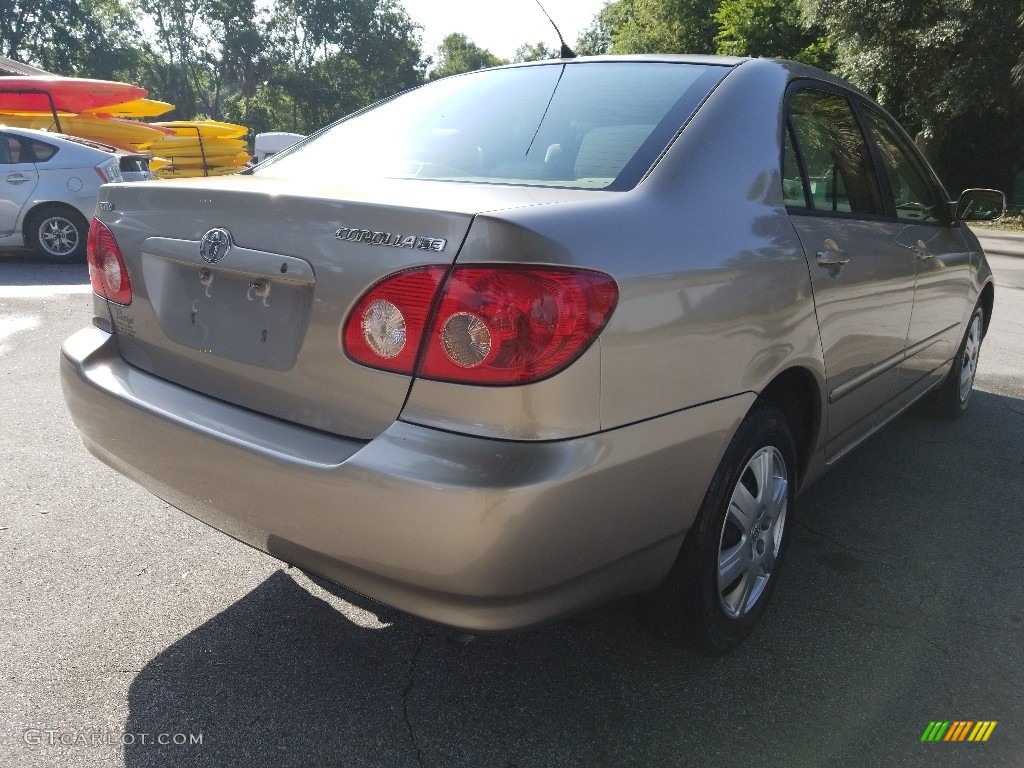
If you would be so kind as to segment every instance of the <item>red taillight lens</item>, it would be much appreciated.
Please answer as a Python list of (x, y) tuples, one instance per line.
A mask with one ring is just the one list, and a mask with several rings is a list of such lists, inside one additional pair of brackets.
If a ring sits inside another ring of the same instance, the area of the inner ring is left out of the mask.
[[(451, 382), (497, 385), (524, 384), (540, 380), (562, 370), (582, 354), (605, 325), (618, 299), (617, 285), (609, 275), (595, 271), (553, 267), (504, 265), (500, 266), (460, 266), (453, 269), (431, 321), (427, 316), (446, 267), (423, 267), (395, 275), (377, 284), (362, 298), (347, 321), (343, 332), (345, 350), (357, 362), (386, 370)], [(423, 344), (422, 359), (416, 368), (416, 356)]]
[(366, 293), (349, 316), (343, 331), (343, 345), (346, 352), (353, 360), (367, 366), (410, 375), (414, 372), (417, 355), (424, 333), (430, 308), (447, 268), (439, 266), (414, 269), (393, 275), (378, 283)]
[(132, 300), (132, 289), (125, 265), (117, 243), (109, 229), (95, 217), (90, 224), (87, 246), (87, 260), (92, 288), (96, 294), (116, 303), (128, 306)]

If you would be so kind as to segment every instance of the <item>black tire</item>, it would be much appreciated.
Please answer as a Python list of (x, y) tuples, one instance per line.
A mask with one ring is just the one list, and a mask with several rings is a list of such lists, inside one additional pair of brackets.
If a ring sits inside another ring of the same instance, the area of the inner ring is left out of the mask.
[(26, 232), (26, 244), (33, 249), (42, 260), (53, 263), (67, 263), (85, 260), (89, 222), (76, 210), (66, 205), (52, 204), (45, 206), (31, 216)]
[[(654, 598), (659, 624), (699, 653), (718, 655), (734, 650), (753, 632), (775, 588), (792, 529), (797, 465), (793, 438), (784, 414), (772, 404), (759, 403), (748, 413), (731, 442), (713, 478), (699, 512), (669, 576)], [(763, 477), (756, 477), (754, 470), (759, 468)]]
[(984, 308), (978, 304), (974, 309), (949, 372), (944, 380), (927, 399), (926, 405), (931, 413), (940, 417), (953, 419), (962, 416), (968, 406), (973, 388), (980, 351), (984, 336)]

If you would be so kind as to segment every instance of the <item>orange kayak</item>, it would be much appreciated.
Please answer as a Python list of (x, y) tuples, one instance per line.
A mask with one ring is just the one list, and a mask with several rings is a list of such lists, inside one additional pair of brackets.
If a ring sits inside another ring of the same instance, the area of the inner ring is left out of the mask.
[(14, 76), (0, 78), (0, 111), (50, 112), (51, 106), (47, 94), (52, 98), (54, 107), (60, 111), (78, 113), (147, 97), (146, 89), (130, 84), (112, 81), (54, 76)]

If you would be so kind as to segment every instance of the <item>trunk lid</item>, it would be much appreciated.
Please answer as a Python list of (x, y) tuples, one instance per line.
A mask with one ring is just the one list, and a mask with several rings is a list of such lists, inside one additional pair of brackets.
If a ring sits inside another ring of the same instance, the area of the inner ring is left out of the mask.
[[(108, 305), (123, 357), (135, 367), (205, 394), (266, 414), (348, 437), (372, 439), (397, 419), (407, 394), (411, 378), (358, 366), (344, 355), (339, 336), (346, 314), (365, 291), (384, 276), (419, 265), (452, 263), (477, 210), (537, 204), (535, 190), (383, 179), (348, 189), (335, 183), (240, 176), (213, 179), (151, 182), (104, 186), (99, 217), (112, 230), (126, 263), (134, 296), (129, 306)], [(208, 236), (206, 260), (201, 251), (204, 235)]]

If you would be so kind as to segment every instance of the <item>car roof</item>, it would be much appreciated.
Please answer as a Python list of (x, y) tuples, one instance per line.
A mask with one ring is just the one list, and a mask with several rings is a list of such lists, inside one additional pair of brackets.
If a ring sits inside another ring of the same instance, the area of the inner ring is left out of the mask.
[(609, 54), (590, 56), (580, 56), (569, 59), (544, 59), (528, 62), (512, 63), (493, 68), (498, 69), (557, 64), (580, 65), (600, 62), (609, 63), (613, 62), (648, 63), (684, 63), (734, 67), (752, 60), (748, 57), (741, 57), (695, 54), (652, 54)]
[(786, 59), (695, 54), (680, 54), (652, 53), (650, 54), (609, 54), (593, 56), (581, 56), (570, 59), (550, 59), (508, 64), (494, 69), (549, 65), (554, 64), (579, 65), (599, 62), (610, 63), (667, 63), (696, 64), (734, 68), (742, 66), (762, 68), (767, 67), (774, 67), (785, 70), (791, 79), (811, 79), (829, 83), (844, 88), (874, 102), (871, 96), (850, 83), (830, 73), (815, 67)]

